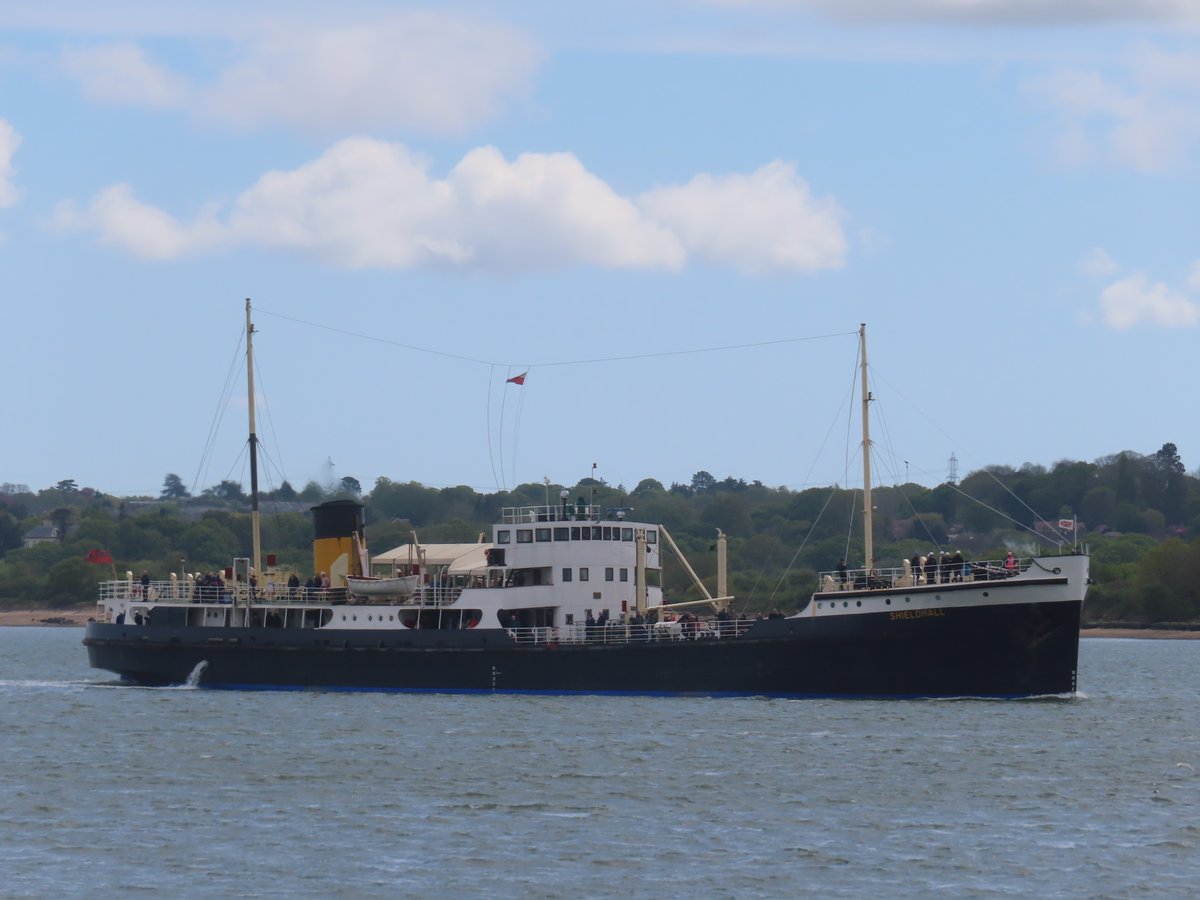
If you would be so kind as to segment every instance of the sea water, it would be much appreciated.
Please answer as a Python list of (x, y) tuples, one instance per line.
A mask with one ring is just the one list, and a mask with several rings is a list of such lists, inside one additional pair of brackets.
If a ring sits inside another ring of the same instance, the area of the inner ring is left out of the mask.
[(1023, 701), (865, 701), (242, 692), (126, 687), (87, 667), (80, 628), (0, 628), (0, 895), (9, 896), (427, 896), (514, 897), (1069, 896), (1194, 895), (1200, 884), (1200, 641), (1083, 640), (1077, 699)]

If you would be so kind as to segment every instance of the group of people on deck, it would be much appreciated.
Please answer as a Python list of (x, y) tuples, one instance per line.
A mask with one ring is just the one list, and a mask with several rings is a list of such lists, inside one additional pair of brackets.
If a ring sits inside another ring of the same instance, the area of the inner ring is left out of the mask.
[[(992, 577), (997, 574), (989, 564), (967, 561), (957, 549), (952, 555), (944, 549), (940, 555), (933, 551), (923, 557), (919, 552), (913, 554), (909, 563), (914, 584), (935, 584), (973, 580), (978, 577)], [(1003, 575), (1009, 577), (1018, 574), (1018, 563), (1012, 551), (1008, 551), (1003, 564)]]
[(969, 580), (971, 576), (970, 564), (966, 562), (961, 552), (956, 550), (953, 555), (944, 549), (939, 556), (934, 550), (924, 556), (915, 552), (909, 561), (914, 584), (924, 583), (929, 584)]
[[(945, 549), (939, 553), (935, 550), (923, 555), (916, 551), (908, 561), (913, 584), (941, 584), (966, 581), (982, 578), (1010, 577), (1019, 573), (1019, 564), (1012, 551), (1008, 551), (1000, 569), (991, 564), (966, 560), (960, 551), (956, 550), (952, 555)], [(838, 582), (844, 586), (848, 585), (850, 574), (844, 559), (840, 559), (836, 568)], [(865, 580), (865, 586), (873, 588), (888, 586), (873, 569)], [(855, 583), (859, 587), (864, 586), (861, 576)], [(864, 570), (860, 570), (859, 576), (864, 575)]]
[[(326, 571), (322, 571), (307, 579), (303, 586), (303, 596), (310, 596), (319, 591), (329, 591), (331, 583), (330, 578)], [(288, 589), (288, 599), (293, 600), (301, 598), (301, 583), (298, 574), (294, 572), (290, 575), (287, 583)]]

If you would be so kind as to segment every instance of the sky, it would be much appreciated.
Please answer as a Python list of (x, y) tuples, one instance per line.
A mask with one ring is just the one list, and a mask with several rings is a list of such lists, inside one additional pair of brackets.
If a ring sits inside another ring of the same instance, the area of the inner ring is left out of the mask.
[(1191, 392), (1200, 380), (1200, 9), (1193, 0), (621, 0), (610, 2), (154, 2), (0, 4), (0, 247), (4, 437), (0, 444), (0, 482), (46, 488), (66, 478), (114, 495), (157, 494), (170, 472), (196, 491), (226, 478), (249, 484), (245, 450), (247, 395), (238, 351), (252, 297), (264, 487), (355, 477), (368, 490), (379, 477), (490, 492), (529, 482), (573, 483), (590, 475), (631, 488), (644, 478), (687, 483), (697, 471), (793, 488), (862, 482), (855, 433), (857, 329), (867, 323), (877, 484), (940, 481), (990, 465), (1040, 465), (1176, 446), (1188, 471), (1200, 469), (1200, 421)]

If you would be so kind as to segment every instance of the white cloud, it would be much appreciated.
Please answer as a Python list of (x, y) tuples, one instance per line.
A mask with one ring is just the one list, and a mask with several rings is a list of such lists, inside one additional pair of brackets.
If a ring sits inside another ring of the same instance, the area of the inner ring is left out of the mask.
[(1028, 89), (1059, 116), (1056, 146), (1061, 160), (1070, 164), (1107, 163), (1130, 167), (1141, 172), (1158, 172), (1170, 169), (1191, 158), (1200, 146), (1200, 55), (1193, 53), (1170, 53), (1145, 47), (1129, 57), (1115, 76), (1085, 70), (1063, 70), (1030, 82)]
[(1094, 247), (1080, 265), (1084, 274), (1095, 277), (1102, 277), (1114, 275), (1120, 270), (1119, 266), (1102, 247)]
[(0, 119), (0, 208), (12, 207), (18, 199), (18, 190), (12, 182), (13, 171), (12, 160), (21, 142), (21, 137), (13, 126), (6, 119)]
[(1094, 24), (1118, 22), (1186, 22), (1198, 19), (1194, 0), (709, 0), (716, 5), (774, 10), (811, 9), (837, 19), (887, 22), (908, 21), (945, 24), (1052, 26), (1070, 24)]
[(442, 180), (429, 176), (428, 163), (401, 145), (365, 138), (341, 140), (319, 158), (296, 169), (267, 173), (240, 195), (224, 217), (211, 208), (189, 224), (136, 199), (127, 184), (110, 187), (81, 210), (65, 202), (53, 220), (58, 230), (93, 232), (101, 242), (145, 258), (168, 259), (231, 247), (262, 247), (301, 253), (347, 268), (449, 267), (493, 272), (546, 270), (570, 266), (678, 269), (691, 258), (750, 271), (801, 271), (842, 266), (846, 242), (835, 203), (815, 200), (792, 166), (775, 162), (750, 175), (698, 176), (685, 186), (658, 188), (637, 198), (623, 197), (569, 153), (525, 153), (510, 162), (491, 146), (470, 151)]
[(58, 232), (85, 231), (95, 233), (102, 244), (125, 250), (140, 258), (160, 260), (172, 259), (218, 245), (221, 239), (220, 231), (210, 215), (203, 215), (190, 225), (183, 224), (161, 210), (138, 201), (129, 185), (117, 184), (105, 189), (92, 200), (85, 211), (81, 211), (69, 200), (58, 205), (51, 220), (51, 227)]
[(1193, 291), (1200, 292), (1200, 260), (1196, 260), (1193, 264), (1187, 280), (1188, 287)]
[(1114, 329), (1125, 330), (1139, 324), (1147, 324), (1170, 328), (1194, 326), (1200, 318), (1200, 307), (1182, 292), (1172, 289), (1162, 282), (1151, 283), (1144, 274), (1138, 273), (1109, 285), (1101, 294), (1100, 302), (1105, 323)]
[(151, 61), (139, 47), (130, 43), (114, 43), (81, 48), (69, 48), (62, 51), (60, 61), (61, 70), (78, 80), (86, 97), (96, 102), (144, 107), (158, 110), (182, 107), (188, 103), (191, 93), (186, 79)]
[(482, 23), (448, 13), (413, 12), (333, 25), (266, 24), (247, 37), (227, 37), (230, 62), (204, 82), (190, 80), (151, 61), (138, 45), (127, 43), (105, 44), (63, 51), (60, 69), (79, 81), (84, 94), (96, 102), (188, 111), (204, 118), (243, 128), (277, 125), (309, 131), (350, 131), (400, 127), (436, 133), (455, 133), (495, 116), (505, 103), (522, 95), (541, 61), (542, 51), (526, 33), (507, 25)]
[(841, 225), (842, 214), (834, 202), (814, 200), (806, 182), (796, 175), (794, 166), (777, 160), (751, 174), (723, 176), (698, 175), (687, 185), (658, 188), (640, 196), (637, 204), (653, 218), (673, 228), (692, 255), (716, 265), (727, 265), (748, 271), (799, 271), (842, 267), (847, 245)]

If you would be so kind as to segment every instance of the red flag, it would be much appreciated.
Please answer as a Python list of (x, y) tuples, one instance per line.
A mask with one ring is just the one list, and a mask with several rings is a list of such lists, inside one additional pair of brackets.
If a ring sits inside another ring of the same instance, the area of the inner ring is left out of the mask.
[(94, 549), (89, 551), (85, 558), (86, 562), (98, 564), (113, 565), (113, 559), (110, 551), (102, 549)]
[(527, 371), (520, 374), (506, 379), (506, 383), (513, 383), (519, 385), (524, 385), (527, 374)]

